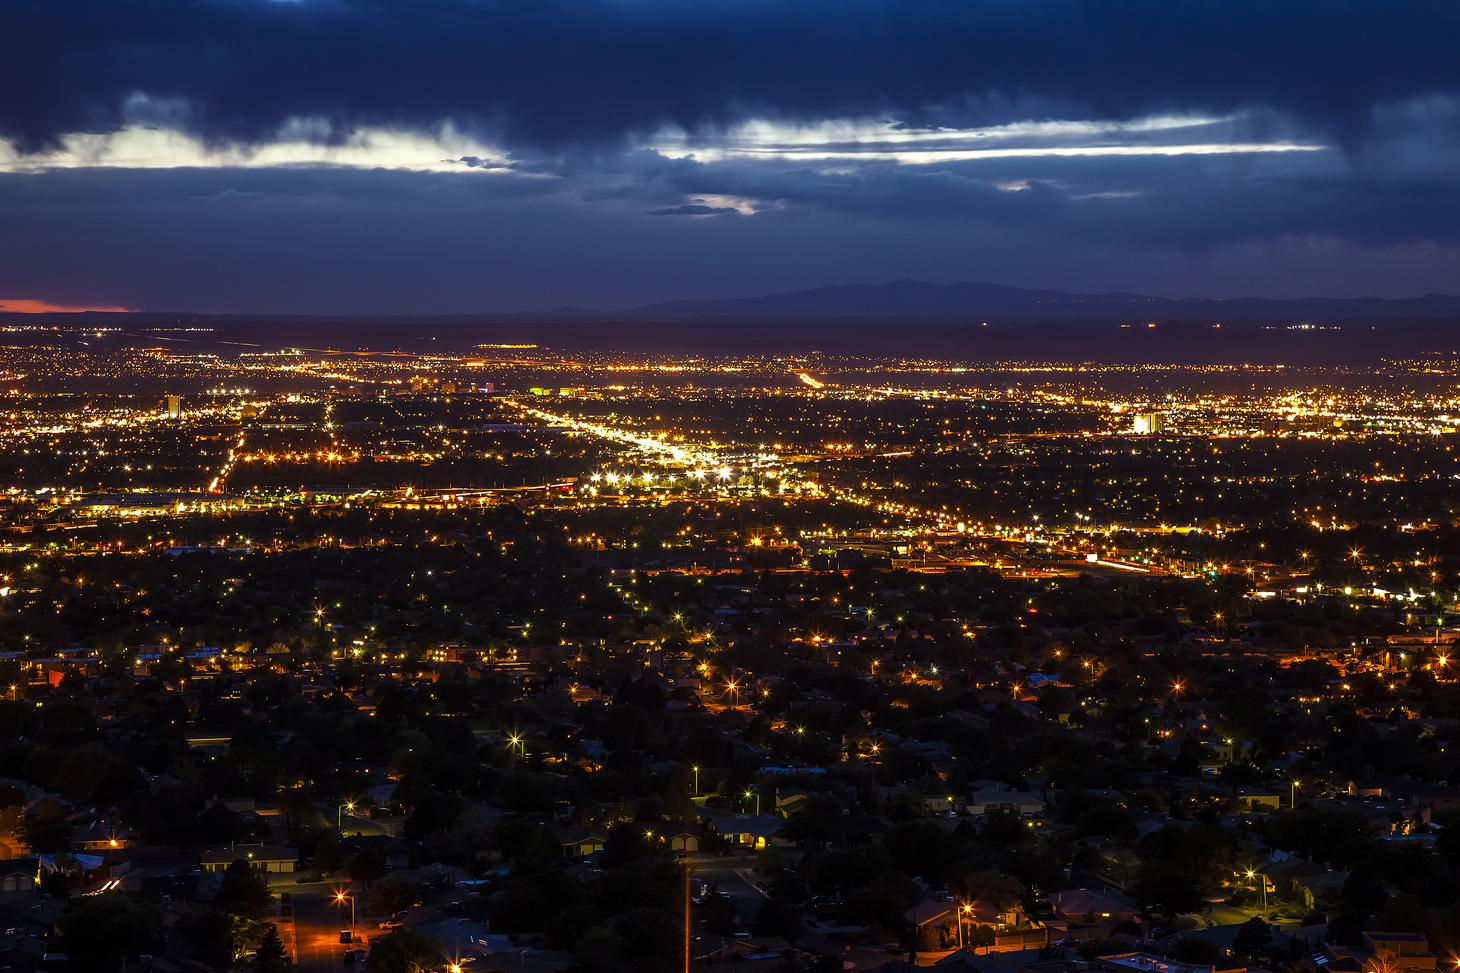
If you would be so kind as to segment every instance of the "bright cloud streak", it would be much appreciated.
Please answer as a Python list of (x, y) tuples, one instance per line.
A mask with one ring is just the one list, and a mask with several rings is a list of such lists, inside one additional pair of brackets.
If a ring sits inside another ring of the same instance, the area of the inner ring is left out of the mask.
[(710, 141), (729, 147), (808, 146), (844, 143), (871, 144), (897, 144), (972, 140), (1005, 142), (1032, 139), (1102, 138), (1110, 140), (1122, 135), (1148, 135), (1235, 122), (1239, 116), (1156, 116), (1124, 122), (1076, 120), (1032, 120), (974, 129), (933, 128), (917, 129), (902, 128), (887, 120), (855, 119), (828, 120), (812, 124), (790, 124), (762, 119), (749, 121), (735, 126), (714, 140), (697, 140), (682, 130), (668, 130), (655, 140), (656, 144), (686, 146)]
[(999, 159), (1053, 157), (1133, 157), (1240, 154), (1326, 151), (1327, 146), (1287, 142), (1268, 143), (1207, 143), (1160, 145), (1108, 145), (987, 148), (906, 150), (789, 148), (731, 149), (713, 147), (697, 148), (681, 154), (709, 162), (737, 158), (750, 158), (810, 161), (870, 161), (920, 164)]
[(1327, 146), (1286, 140), (1258, 141), (1234, 136), (1243, 119), (1231, 116), (1156, 116), (1132, 121), (1034, 120), (974, 129), (929, 128), (908, 130), (885, 120), (832, 120), (809, 125), (790, 125), (763, 119), (742, 124), (712, 137), (694, 137), (682, 131), (669, 131), (654, 142), (664, 154), (710, 162), (741, 158), (799, 161), (856, 161), (931, 164), (988, 159), (1115, 156), (1138, 157), (1323, 151)]
[[(420, 171), (459, 171), (464, 167), (455, 160), (467, 156), (489, 159), (502, 159), (502, 153), (447, 126), (432, 136), (384, 129), (362, 129), (335, 145), (303, 137), (309, 126), (300, 124), (285, 131), (278, 140), (256, 145), (212, 145), (173, 129), (134, 126), (112, 133), (75, 133), (62, 138), (60, 148), (29, 154), (18, 153), (13, 143), (0, 139), (0, 171), (35, 172), (56, 169), (93, 168), (161, 169), (170, 168), (271, 168), (309, 166), (332, 166)], [(482, 166), (481, 171), (502, 172), (501, 168)]]
[[(869, 162), (917, 165), (993, 159), (1053, 157), (1126, 157), (1308, 152), (1324, 151), (1324, 145), (1290, 141), (1219, 140), (1236, 116), (1159, 116), (1127, 122), (1044, 120), (973, 129), (902, 129), (885, 120), (832, 120), (810, 125), (789, 125), (766, 120), (751, 121), (716, 136), (692, 137), (681, 131), (669, 131), (650, 141), (650, 147), (668, 156), (711, 162), (732, 159), (785, 160), (795, 162)], [(274, 140), (251, 145), (213, 144), (169, 127), (134, 125), (112, 133), (75, 133), (63, 137), (58, 148), (23, 155), (12, 143), (0, 139), (0, 173), (85, 168), (273, 168), (327, 166), (433, 172), (462, 171), (462, 159), (489, 160), (469, 166), (479, 171), (531, 175), (514, 167), (504, 151), (447, 125), (427, 134), (364, 127), (338, 143), (318, 137), (323, 127), (299, 119), (283, 128)]]

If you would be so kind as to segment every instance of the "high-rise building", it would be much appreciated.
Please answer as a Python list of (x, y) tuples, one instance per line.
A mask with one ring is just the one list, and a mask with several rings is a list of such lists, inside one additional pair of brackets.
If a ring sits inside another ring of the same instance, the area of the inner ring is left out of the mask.
[(166, 396), (165, 411), (168, 418), (175, 419), (180, 418), (181, 412), (181, 395), (169, 394)]
[(1165, 431), (1167, 427), (1166, 414), (1159, 412), (1143, 412), (1135, 414), (1134, 421), (1134, 432), (1138, 434), (1153, 434)]

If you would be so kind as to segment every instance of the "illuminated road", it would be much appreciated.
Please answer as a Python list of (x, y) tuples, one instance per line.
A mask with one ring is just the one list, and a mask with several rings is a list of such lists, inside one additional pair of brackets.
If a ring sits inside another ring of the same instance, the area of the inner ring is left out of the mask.
[(294, 907), (295, 925), (296, 959), (300, 973), (332, 973), (344, 969), (343, 958), (346, 951), (363, 947), (339, 943), (340, 931), (349, 927), (349, 906), (337, 904), (334, 895), (337, 884), (323, 882), (296, 886), (290, 889)]
[[(1093, 522), (1086, 527), (1067, 525), (1052, 529), (1037, 521), (1021, 524), (987, 523), (946, 506), (926, 507), (914, 501), (911, 492), (896, 500), (885, 492), (869, 493), (827, 480), (808, 479), (803, 482), (828, 499), (859, 506), (902, 521), (906, 531), (958, 534), (967, 542), (981, 542), (1016, 553), (1033, 547), (1041, 549), (1045, 557), (1082, 562), (1111, 571), (1138, 573), (1161, 573), (1158, 565), (1137, 565), (1106, 559), (1086, 562), (1087, 554), (1100, 553), (1105, 530)], [(534, 404), (508, 399), (503, 401), (537, 420), (597, 437), (644, 453), (669, 465), (687, 468), (697, 478), (719, 464), (714, 449), (682, 439), (673, 444), (660, 435), (584, 420), (569, 414), (544, 410)], [(792, 457), (761, 453), (760, 461), (773, 463), (784, 470), (824, 457)], [(888, 459), (913, 455), (913, 450), (876, 454)], [(719, 468), (719, 479), (730, 480), (734, 471), (728, 467)], [(798, 374), (809, 387), (821, 387), (804, 381), (812, 376)], [(899, 390), (878, 390), (890, 394)]]

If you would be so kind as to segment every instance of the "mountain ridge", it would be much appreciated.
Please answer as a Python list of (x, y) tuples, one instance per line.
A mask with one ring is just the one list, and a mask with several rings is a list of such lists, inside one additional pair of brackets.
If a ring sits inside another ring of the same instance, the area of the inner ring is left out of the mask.
[(1234, 320), (1320, 318), (1332, 319), (1460, 316), (1460, 296), (1433, 293), (1409, 298), (1357, 297), (1256, 298), (1160, 297), (1127, 292), (1090, 294), (1044, 289), (1027, 289), (986, 282), (937, 283), (906, 279), (882, 283), (833, 285), (760, 296), (660, 302), (618, 312), (596, 312), (602, 316), (658, 319), (799, 320), (900, 319), (929, 321), (1026, 320), (1110, 320), (1114, 318), (1230, 318)]
[(364, 320), (476, 324), (617, 323), (716, 322), (916, 322), (931, 325), (977, 325), (983, 322), (1232, 322), (1288, 324), (1333, 321), (1460, 320), (1460, 295), (1433, 293), (1404, 298), (1360, 297), (1350, 298), (1164, 297), (1119, 291), (1092, 293), (1023, 288), (987, 282), (938, 283), (906, 279), (878, 283), (837, 284), (749, 297), (682, 299), (617, 309), (565, 306), (549, 309), (485, 312), (203, 312), (161, 309), (12, 312), (0, 311), (0, 320), (143, 321), (156, 320)]

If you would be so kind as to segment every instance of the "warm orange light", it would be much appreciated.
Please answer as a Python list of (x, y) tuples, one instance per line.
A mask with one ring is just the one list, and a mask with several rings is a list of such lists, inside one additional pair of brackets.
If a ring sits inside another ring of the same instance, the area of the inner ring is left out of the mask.
[(73, 305), (57, 304), (40, 299), (0, 299), (0, 311), (11, 313), (57, 313), (94, 312), (126, 312), (132, 309), (119, 306), (97, 305)]

